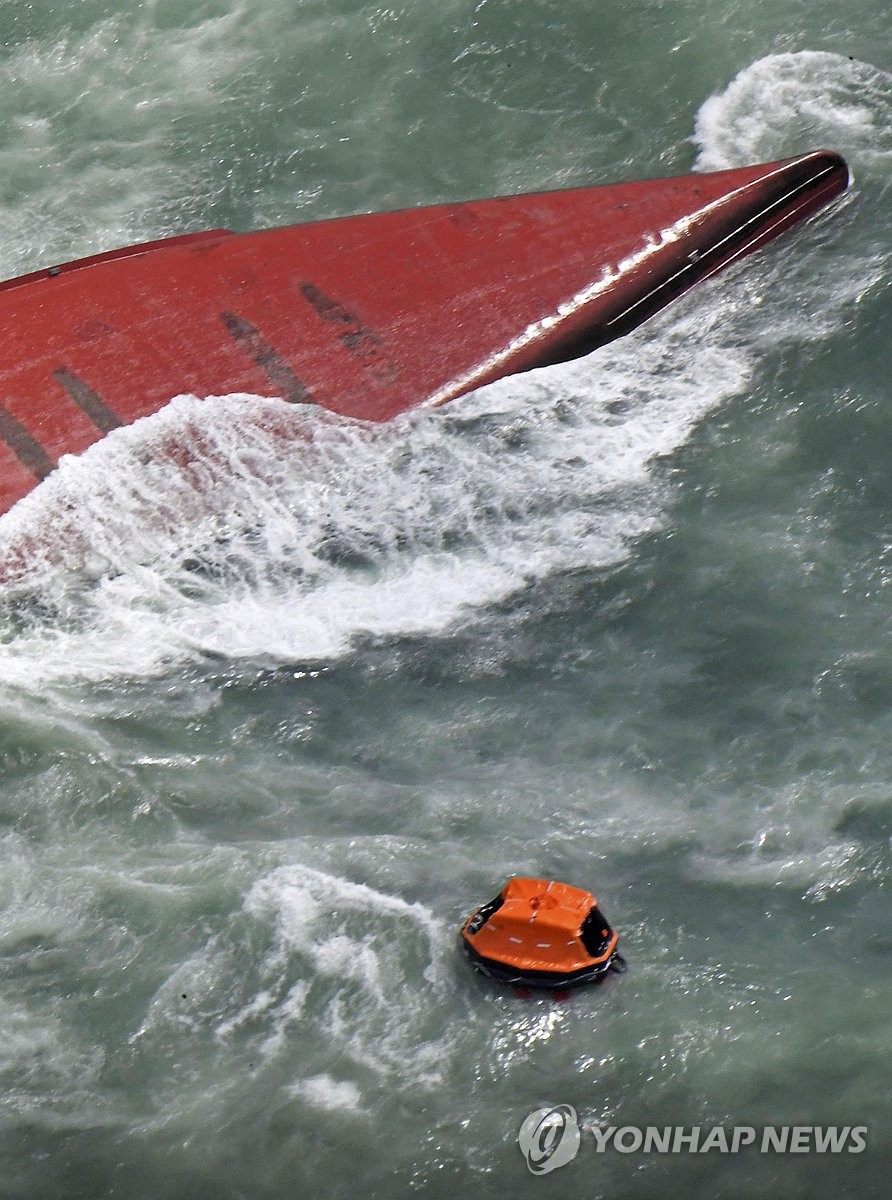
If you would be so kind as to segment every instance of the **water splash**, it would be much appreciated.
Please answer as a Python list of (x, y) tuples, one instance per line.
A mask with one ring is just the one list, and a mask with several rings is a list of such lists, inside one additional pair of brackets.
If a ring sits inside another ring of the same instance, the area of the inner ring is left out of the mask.
[(699, 148), (696, 170), (714, 171), (787, 156), (825, 147), (838, 150), (855, 164), (858, 171), (887, 171), (892, 149), (892, 75), (872, 65), (829, 52), (805, 51), (772, 55), (757, 60), (739, 73), (723, 92), (706, 100), (697, 114), (693, 141)]
[(626, 557), (630, 544), (658, 522), (663, 494), (653, 460), (674, 450), (702, 415), (742, 387), (749, 370), (745, 355), (707, 341), (694, 357), (678, 358), (679, 327), (628, 342), (592, 363), (509, 380), (438, 413), (420, 413), (377, 427), (258, 397), (178, 398), (160, 414), (114, 433), (77, 458), (70, 458), (1, 522), (9, 583), (5, 593), (6, 640), (0, 673), (7, 681), (154, 673), (209, 655), (288, 662), (330, 658), (347, 652), (355, 638), (441, 632), (472, 611), (503, 600), (558, 570), (607, 566)]
[[(153, 997), (132, 1042), (144, 1053), (182, 1033), (227, 1057), (234, 1052), (270, 1067), (280, 1061), (304, 1071), (284, 1085), (288, 1093), (316, 1106), (360, 1109), (362, 1092), (358, 1079), (431, 1087), (440, 1080), (450, 1054), (443, 1030), (429, 1020), (435, 996), (444, 981), (444, 951), (452, 939), (427, 908), (303, 865), (291, 864), (261, 875), (247, 891), (241, 914), (234, 915), (226, 931), (213, 935), (204, 948), (178, 966)], [(323, 1067), (337, 1057), (342, 1078), (336, 1082)]]

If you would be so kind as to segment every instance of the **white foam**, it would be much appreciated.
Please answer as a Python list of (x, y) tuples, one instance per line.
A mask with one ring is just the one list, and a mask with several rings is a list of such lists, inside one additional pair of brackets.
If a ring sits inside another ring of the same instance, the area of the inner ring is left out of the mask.
[[(360, 1111), (362, 1094), (352, 1075), (432, 1087), (440, 1079), (452, 1052), (445, 1029), (430, 1020), (435, 992), (446, 984), (445, 953), (454, 946), (454, 935), (425, 906), (301, 864), (289, 864), (263, 874), (247, 889), (242, 912), (170, 975), (150, 1002), (133, 1043), (148, 1048), (179, 1030), (214, 1042), (228, 1059), (235, 1045), (248, 1048), (253, 1058), (301, 1065), (302, 1073), (287, 1089), (313, 1106)], [(312, 1069), (318, 1060), (338, 1064), (339, 1082), (326, 1070)]]
[(708, 99), (698, 112), (693, 140), (700, 147), (695, 169), (703, 171), (720, 170), (783, 157), (824, 147), (838, 150), (851, 159), (859, 169), (887, 165), (892, 151), (892, 75), (873, 66), (830, 52), (802, 51), (765, 56), (741, 71), (723, 92)]
[[(444, 954), (454, 934), (435, 919), (428, 908), (327, 873), (296, 865), (279, 868), (257, 881), (247, 894), (244, 908), (266, 928), (272, 920), (273, 946), (263, 968), (273, 979), (288, 978), (304, 955), (312, 965), (313, 986), (328, 995), (322, 1010), (310, 998), (299, 1025), (287, 1008), (271, 1010), (264, 1051), (277, 1053), (297, 1035), (307, 1049), (319, 1039), (343, 1062), (379, 1078), (409, 1080), (420, 1086), (433, 1086), (440, 1079), (452, 1052), (446, 1031), (438, 1026), (427, 1028), (434, 993), (445, 984)], [(343, 1103), (347, 1094), (316, 1084), (316, 1100)], [(316, 908), (309, 920), (308, 900)]]
[(286, 1089), (290, 1095), (315, 1108), (330, 1112), (341, 1112), (359, 1113), (362, 1109), (360, 1088), (353, 1082), (348, 1080), (336, 1080), (329, 1074), (323, 1073), (318, 1075), (296, 1080)]
[[(19, 616), (31, 596), (50, 617), (7, 643), (0, 653), (0, 677), (8, 681), (155, 673), (206, 654), (281, 662), (331, 658), (349, 650), (354, 638), (440, 632), (472, 610), (501, 600), (556, 570), (610, 565), (627, 556), (631, 540), (656, 526), (662, 499), (650, 463), (678, 446), (698, 419), (741, 386), (748, 372), (744, 354), (705, 345), (696, 356), (673, 360), (676, 345), (652, 336), (609, 351), (597, 362), (503, 382), (456, 406), (374, 427), (256, 397), (178, 398), (162, 413), (110, 435), (79, 458), (63, 458), (58, 471), (0, 522), (0, 536), (10, 555), (30, 545), (19, 583), (6, 591)], [(172, 444), (190, 461), (185, 471), (168, 453)]]

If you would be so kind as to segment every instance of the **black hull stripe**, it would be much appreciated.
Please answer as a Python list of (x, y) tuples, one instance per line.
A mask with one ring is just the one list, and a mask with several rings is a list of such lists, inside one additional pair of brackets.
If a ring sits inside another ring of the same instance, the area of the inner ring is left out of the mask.
[(21, 463), (40, 481), (53, 471), (55, 464), (48, 455), (41, 444), (8, 412), (4, 406), (0, 404), (0, 437), (14, 453)]
[(240, 347), (263, 371), (281, 397), (291, 403), (307, 403), (312, 402), (309, 390), (275, 348), (267, 342), (258, 329), (245, 319), (230, 311), (224, 311), (219, 315), (227, 331)]
[(118, 417), (105, 403), (102, 398), (85, 382), (68, 368), (63, 366), (53, 371), (53, 377), (60, 385), (69, 397), (85, 414), (100, 431), (105, 434), (122, 425), (122, 421)]

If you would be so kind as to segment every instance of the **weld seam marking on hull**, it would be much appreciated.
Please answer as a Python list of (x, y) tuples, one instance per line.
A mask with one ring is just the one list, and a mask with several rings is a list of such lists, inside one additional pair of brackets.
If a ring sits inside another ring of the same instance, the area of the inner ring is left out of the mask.
[(52, 372), (54, 378), (70, 398), (103, 434), (121, 426), (122, 422), (118, 417), (106, 404), (100, 395), (96, 392), (83, 380), (68, 368), (63, 366), (56, 369)]
[(290, 403), (311, 403), (312, 399), (308, 388), (296, 375), (286, 361), (273, 346), (268, 343), (258, 329), (247, 320), (230, 311), (224, 311), (219, 315), (227, 331), (245, 353), (261, 368), (282, 398)]
[(14, 453), (19, 460), (40, 482), (55, 469), (55, 464), (41, 445), (1, 403), (0, 405), (0, 437)]

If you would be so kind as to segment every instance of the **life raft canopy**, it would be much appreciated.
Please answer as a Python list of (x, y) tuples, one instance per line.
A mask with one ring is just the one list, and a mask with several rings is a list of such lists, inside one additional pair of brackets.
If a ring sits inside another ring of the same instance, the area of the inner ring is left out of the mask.
[(623, 970), (626, 964), (617, 951), (618, 933), (611, 927), (591, 892), (553, 880), (518, 877), (510, 879), (497, 896), (473, 912), (461, 929), (462, 944), (474, 968), (500, 982), (530, 987), (561, 989), (598, 980), (612, 970)]

